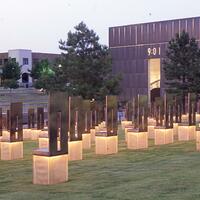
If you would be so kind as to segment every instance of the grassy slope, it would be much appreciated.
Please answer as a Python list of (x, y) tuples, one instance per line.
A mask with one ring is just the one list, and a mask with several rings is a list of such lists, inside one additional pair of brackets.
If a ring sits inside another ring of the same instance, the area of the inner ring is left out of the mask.
[(89, 151), (84, 151), (84, 161), (69, 162), (69, 181), (63, 184), (48, 186), (32, 185), (32, 149), (37, 147), (37, 142), (24, 142), (24, 159), (16, 161), (0, 161), (0, 199), (29, 200), (44, 200), (48, 199), (59, 200), (65, 199), (84, 200), (96, 199), (100, 200), (104, 199), (123, 200), (167, 200), (171, 199), (182, 200), (187, 200), (200, 199), (200, 156), (199, 152), (195, 152), (195, 142), (180, 143), (176, 142), (175, 144), (155, 147), (150, 140), (150, 149), (142, 151), (131, 151), (126, 149), (123, 140), (123, 136), (120, 136), (119, 152), (117, 155), (103, 156), (96, 156), (94, 153), (94, 147)]

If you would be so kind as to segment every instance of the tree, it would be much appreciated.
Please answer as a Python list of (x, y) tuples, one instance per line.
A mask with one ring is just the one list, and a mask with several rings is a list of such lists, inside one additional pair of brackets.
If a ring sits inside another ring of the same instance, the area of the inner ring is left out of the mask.
[(6, 88), (14, 89), (19, 87), (18, 82), (19, 78), (20, 80), (21, 72), (21, 68), (17, 62), (13, 59), (9, 58), (7, 62), (4, 65), (2, 69), (2, 86)]
[(41, 61), (36, 64), (36, 65), (30, 72), (31, 77), (35, 79), (34, 86), (35, 88), (39, 89), (43, 89), (48, 92), (51, 91), (65, 91), (65, 82), (62, 75), (62, 70), (61, 72), (60, 66), (55, 65), (51, 65), (48, 61), (49, 60), (41, 60)]
[(47, 59), (43, 59), (45, 60), (38, 61), (32, 69), (31, 71), (30, 69), (30, 75), (33, 79), (37, 79), (36, 80), (40, 78), (43, 73), (45, 73), (50, 70), (51, 67), (48, 60)]
[(188, 32), (187, 34), (184, 30), (180, 35), (178, 33), (170, 42), (169, 40), (168, 48), (166, 54), (167, 57), (164, 61), (164, 69), (166, 81), (167, 89), (167, 91), (173, 93), (177, 94), (182, 95), (183, 99), (183, 105), (185, 102), (185, 95), (189, 92), (200, 93), (200, 52), (197, 41), (196, 42), (195, 38), (190, 38)]
[(103, 99), (107, 95), (111, 94), (114, 95), (119, 94), (119, 76), (114, 76), (112, 73), (112, 67), (111, 58), (108, 47), (104, 45), (99, 44), (99, 38), (94, 31), (90, 29), (82, 22), (75, 27), (75, 32), (69, 31), (67, 41), (60, 40), (59, 44), (59, 48), (63, 51), (61, 61), (63, 73), (65, 77), (66, 82), (68, 85), (67, 91), (68, 89), (72, 95), (79, 95), (86, 99)]

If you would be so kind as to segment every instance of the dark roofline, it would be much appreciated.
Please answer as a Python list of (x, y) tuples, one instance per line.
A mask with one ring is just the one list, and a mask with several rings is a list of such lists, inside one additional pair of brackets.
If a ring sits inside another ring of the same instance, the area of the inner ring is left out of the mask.
[(153, 21), (149, 22), (146, 22), (133, 24), (121, 25), (117, 26), (109, 27), (109, 29), (113, 28), (126, 27), (139, 25), (143, 25), (157, 23), (165, 22), (169, 22), (183, 20), (189, 19), (187, 20), (191, 19), (195, 19), (200, 18), (200, 16), (196, 16), (198, 17), (191, 17), (181, 18), (175, 19), (165, 20), (155, 21), (151, 22)]

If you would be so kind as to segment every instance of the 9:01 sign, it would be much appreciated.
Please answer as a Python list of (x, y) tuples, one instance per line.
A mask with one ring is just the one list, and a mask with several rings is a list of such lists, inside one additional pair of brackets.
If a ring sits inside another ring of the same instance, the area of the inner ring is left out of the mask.
[(147, 51), (148, 52), (148, 56), (152, 56), (161, 55), (161, 48), (159, 47), (157, 48), (148, 48)]

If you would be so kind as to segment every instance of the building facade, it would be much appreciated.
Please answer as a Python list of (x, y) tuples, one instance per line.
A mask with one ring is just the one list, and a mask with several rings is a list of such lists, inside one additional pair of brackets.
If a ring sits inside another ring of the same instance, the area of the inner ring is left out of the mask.
[(155, 22), (114, 27), (109, 28), (109, 46), (111, 51), (113, 64), (113, 73), (118, 74), (118, 73), (122, 75), (121, 88), (122, 90), (120, 96), (120, 100), (129, 100), (138, 94), (147, 94), (151, 100), (155, 97), (163, 94), (165, 86), (165, 79), (163, 69), (163, 60), (166, 55), (166, 49), (170, 40), (175, 37), (176, 32), (180, 34), (183, 30), (189, 33), (190, 37), (194, 37), (199, 43), (200, 39), (200, 17), (195, 17), (193, 18), (189, 18)]
[(19, 85), (22, 87), (28, 87), (32, 86), (33, 81), (29, 74), (31, 72), (29, 72), (36, 63), (42, 60), (47, 59), (50, 63), (54, 63), (57, 58), (59, 58), (60, 55), (59, 54), (41, 53), (36, 53), (26, 49), (16, 49), (12, 50), (8, 50), (8, 52), (4, 53), (0, 53), (0, 69), (8, 60), (8, 58), (16, 59), (15, 60), (21, 67), (21, 77), (19, 81)]

